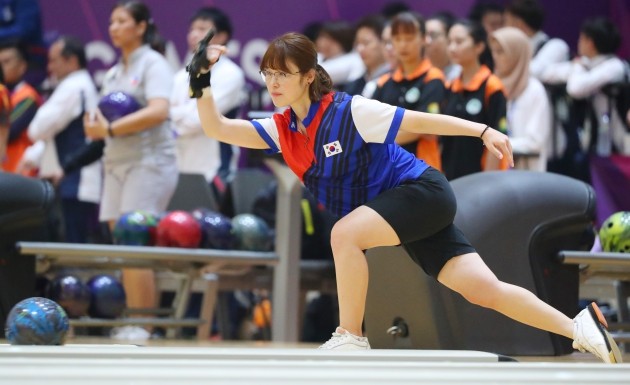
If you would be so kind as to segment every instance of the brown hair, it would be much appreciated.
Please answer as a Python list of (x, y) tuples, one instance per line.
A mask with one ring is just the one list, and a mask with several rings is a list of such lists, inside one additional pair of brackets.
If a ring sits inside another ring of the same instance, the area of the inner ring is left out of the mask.
[(313, 69), (317, 72), (314, 80), (309, 87), (309, 96), (312, 102), (321, 100), (322, 96), (332, 91), (332, 81), (329, 75), (321, 65), (317, 64), (317, 54), (314, 43), (304, 35), (297, 33), (291, 32), (276, 38), (271, 42), (260, 62), (260, 70), (271, 69), (287, 72), (291, 72), (287, 65), (290, 61), (298, 67), (300, 74), (304, 74)]
[(391, 30), (392, 36), (398, 35), (400, 33), (405, 33), (414, 34), (419, 32), (423, 37), (426, 31), (424, 18), (420, 14), (413, 12), (402, 12), (393, 17), (391, 21)]

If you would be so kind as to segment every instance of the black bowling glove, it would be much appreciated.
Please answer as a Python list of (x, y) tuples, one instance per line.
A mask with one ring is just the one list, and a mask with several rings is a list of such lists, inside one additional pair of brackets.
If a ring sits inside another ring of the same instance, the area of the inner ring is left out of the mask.
[(200, 41), (191, 61), (186, 68), (189, 74), (189, 94), (191, 98), (201, 98), (203, 89), (210, 86), (210, 70), (209, 72), (210, 63), (207, 57), (207, 48), (210, 41), (213, 37), (215, 32), (212, 28), (204, 38)]

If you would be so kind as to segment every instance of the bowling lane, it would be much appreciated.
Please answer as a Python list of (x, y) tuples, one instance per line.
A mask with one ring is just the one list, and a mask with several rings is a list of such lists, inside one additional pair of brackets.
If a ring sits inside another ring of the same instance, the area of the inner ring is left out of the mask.
[(399, 350), (375, 349), (368, 351), (329, 351), (310, 349), (266, 348), (194, 347), (140, 347), (133, 345), (104, 345), (22, 346), (0, 345), (0, 359), (22, 357), (26, 358), (75, 359), (81, 360), (86, 359), (106, 358), (131, 359), (135, 360), (146, 359), (191, 360), (262, 360), (299, 361), (303, 360), (314, 361), (330, 361), (393, 362), (498, 362), (504, 358), (495, 354), (476, 351), (452, 350)]
[(360, 384), (364, 385), (415, 384), (449, 385), (460, 384), (509, 384), (513, 385), (552, 384), (590, 385), (595, 384), (629, 384), (630, 364), (610, 365), (598, 363), (500, 362), (498, 356), (490, 353), (469, 351), (413, 350), (377, 350), (358, 352), (340, 352), (293, 348), (241, 347), (186, 347), (70, 344), (63, 346), (22, 346), (0, 345), (0, 384), (41, 385), (43, 378), (47, 384), (59, 385), (85, 384), (88, 380), (90, 385), (113, 384), (157, 384), (197, 384), (201, 383), (246, 385), (257, 384), (268, 385), (301, 384)]

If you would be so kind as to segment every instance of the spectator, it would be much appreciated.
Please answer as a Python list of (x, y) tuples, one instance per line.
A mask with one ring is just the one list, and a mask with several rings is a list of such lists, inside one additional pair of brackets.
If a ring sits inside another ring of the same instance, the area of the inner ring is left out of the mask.
[(0, 42), (6, 43), (11, 42), (23, 45), (27, 56), (29, 70), (26, 77), (29, 83), (38, 86), (44, 79), (46, 75), (45, 73), (47, 49), (44, 43), (41, 19), (41, 11), (38, 0), (0, 0)]
[[(591, 110), (587, 116), (588, 122), (592, 129), (590, 146), (600, 146), (599, 151), (600, 155), (607, 155), (610, 151), (630, 156), (630, 134), (626, 130), (622, 120), (625, 112), (616, 110), (614, 100), (604, 92), (605, 85), (621, 82), (626, 78), (626, 64), (614, 54), (621, 44), (621, 36), (616, 26), (608, 18), (597, 17), (585, 20), (581, 26), (578, 43), (578, 57), (571, 61), (563, 63), (547, 68), (541, 76), (544, 81), (550, 83), (566, 83), (566, 90), (569, 96), (575, 99), (590, 99)], [(602, 138), (598, 138), (597, 133), (602, 134)]]
[(383, 44), (384, 53), (383, 54), (387, 63), (389, 64), (390, 69), (398, 67), (398, 61), (393, 49), (391, 34), (391, 21), (387, 21), (383, 29), (381, 36)]
[(325, 68), (332, 78), (334, 86), (338, 89), (342, 89), (346, 84), (362, 76), (366, 69), (360, 56), (353, 48), (355, 36), (355, 30), (347, 21), (331, 21), (323, 23), (315, 43), (318, 51), (318, 62)]
[[(12, 109), (9, 134), (5, 158), (1, 168), (8, 172), (16, 172), (25, 150), (33, 143), (28, 139), (27, 131), (28, 127), (42, 101), (41, 97), (33, 86), (27, 83), (24, 78), (26, 74), (28, 65), (25, 49), (22, 45), (12, 43), (5, 45), (0, 45), (0, 65), (4, 74), (5, 84), (10, 92), (10, 98)], [(35, 173), (30, 173), (29, 176), (35, 176)]]
[(449, 82), (458, 77), (461, 71), (461, 67), (451, 62), (448, 52), (448, 39), (447, 34), (454, 21), (453, 15), (446, 12), (441, 12), (427, 19), (426, 24), (426, 56), (431, 62), (433, 66), (441, 70), (444, 74), (445, 80)]
[(502, 6), (496, 3), (483, 0), (478, 0), (473, 6), (470, 11), (468, 17), (469, 20), (476, 22), (482, 25), (487, 35), (489, 35), (496, 30), (504, 26), (504, 10)]
[[(51, 77), (59, 83), (46, 102), (37, 111), (28, 129), (28, 138), (34, 142), (53, 140), (56, 150), (56, 155), (60, 164), (67, 158), (87, 146), (82, 117), (87, 110), (93, 110), (98, 101), (97, 90), (86, 67), (87, 63), (84, 46), (76, 37), (64, 36), (56, 40), (49, 49), (48, 66)], [(98, 228), (98, 205), (100, 201), (102, 172), (100, 162), (95, 162), (62, 177), (56, 190), (60, 199), (64, 228), (65, 241), (73, 243), (87, 243), (90, 235), (95, 235)], [(40, 164), (36, 157), (31, 160), (26, 152), (22, 163), (25, 168), (39, 168)]]
[[(177, 138), (177, 149), (178, 167), (180, 172), (196, 173), (203, 174), (210, 184), (218, 175), (223, 180), (229, 180), (231, 175), (236, 170), (239, 148), (228, 144), (222, 143), (206, 136), (203, 132), (199, 119), (195, 100), (190, 98), (188, 90), (188, 72), (183, 68), (175, 74), (173, 92), (171, 99), (170, 115)], [(220, 63), (213, 67), (213, 81), (221, 90), (217, 99), (217, 104), (221, 113), (232, 118), (236, 118), (244, 98), (245, 77), (242, 69), (227, 57), (223, 57)], [(216, 32), (211, 44), (227, 45), (232, 35), (232, 25), (230, 19), (222, 10), (212, 7), (206, 7), (200, 9), (192, 16), (187, 36), (187, 41), (189, 50), (188, 57), (195, 50), (199, 42), (211, 28)]]
[[(513, 0), (506, 9), (506, 24), (521, 29), (529, 38), (533, 56), (530, 65), (530, 73), (544, 83), (543, 73), (545, 69), (569, 60), (569, 47), (563, 40), (556, 38), (551, 38), (542, 31), (546, 14), (540, 3), (536, 0)], [(578, 140), (571, 140), (574, 131), (572, 122), (568, 118), (569, 113), (563, 112), (573, 107), (568, 106), (566, 100), (566, 94), (558, 88), (548, 87), (548, 97), (553, 105), (555, 126), (549, 150), (550, 165), (552, 170), (561, 171), (557, 166), (560, 159), (566, 156), (566, 151), (572, 152), (570, 143), (577, 144)], [(571, 158), (577, 158), (571, 155), (567, 155)]]
[(322, 24), (322, 22), (318, 21), (314, 21), (308, 23), (303, 27), (302, 32), (304, 35), (308, 37), (311, 41), (315, 43), (316, 40), (318, 35), (321, 30)]
[[(425, 28), (424, 21), (420, 15), (408, 12), (404, 12), (399, 14), (392, 19), (392, 44), (399, 64), (391, 74), (383, 75), (378, 81), (378, 87), (374, 94), (373, 98), (382, 102), (411, 110), (434, 113), (440, 113), (440, 105), (443, 101), (445, 96), (445, 89), (442, 71), (432, 66), (430, 61), (422, 57), (425, 40)], [(436, 135), (418, 135), (410, 133), (400, 133), (395, 140), (404, 148), (437, 169), (441, 169), (441, 163), (438, 139)]]
[(505, 88), (507, 96), (507, 111), (508, 133), (515, 156), (515, 168), (539, 171), (545, 171), (547, 162), (547, 150), (551, 133), (551, 109), (544, 86), (537, 79), (530, 75), (529, 66), (531, 55), (531, 49), (528, 38), (521, 30), (513, 27), (505, 27), (497, 30), (492, 34), (489, 42), (494, 60), (496, 74), (501, 80)]
[(381, 37), (386, 21), (381, 15), (371, 15), (360, 20), (356, 27), (356, 31), (355, 47), (362, 59), (366, 69), (364, 75), (346, 85), (344, 91), (352, 95), (360, 95), (371, 98), (376, 88), (376, 80), (382, 75), (390, 71), (390, 65), (386, 60), (384, 54), (384, 46)]
[[(175, 190), (178, 176), (175, 145), (168, 118), (169, 102), (172, 92), (173, 74), (165, 58), (149, 46), (157, 32), (148, 7), (139, 1), (121, 1), (114, 6), (110, 17), (109, 32), (113, 45), (121, 50), (121, 58), (107, 73), (103, 81), (101, 93), (105, 95), (119, 91), (131, 95), (142, 107), (138, 110), (109, 122), (98, 109), (94, 121), (87, 114), (84, 118), (85, 134), (93, 140), (106, 139), (104, 154), (105, 174), (99, 220), (108, 222), (111, 228), (123, 213), (136, 210), (157, 214), (165, 210)], [(123, 269), (123, 284), (126, 291), (128, 308), (154, 308), (157, 302), (153, 271), (144, 269)], [(119, 328), (114, 330), (113, 337), (123, 339), (140, 339), (150, 337), (142, 328)]]
[[(449, 51), (452, 61), (462, 67), (462, 74), (452, 82), (447, 93), (445, 106), (442, 110), (444, 114), (450, 115), (484, 124), (503, 133), (507, 133), (506, 108), (506, 99), (502, 83), (499, 78), (493, 75), (489, 66), (491, 59), (487, 46), (485, 29), (479, 24), (468, 20), (458, 20), (449, 31)], [(482, 144), (477, 138), (442, 136), (442, 161), (443, 171), (449, 180), (477, 172), (489, 170), (494, 170), (507, 167), (493, 157), (487, 157)]]
[(569, 48), (565, 41), (558, 38), (551, 38), (542, 31), (545, 17), (544, 9), (537, 0), (514, 0), (506, 7), (506, 25), (519, 28), (529, 37), (533, 55), (530, 65), (530, 70), (533, 75), (541, 80), (541, 76), (543, 71), (557, 63), (563, 62), (569, 59)]

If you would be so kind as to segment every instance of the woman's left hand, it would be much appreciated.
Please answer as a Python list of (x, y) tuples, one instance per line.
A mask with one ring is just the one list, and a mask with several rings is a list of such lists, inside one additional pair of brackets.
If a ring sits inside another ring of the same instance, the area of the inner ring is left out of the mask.
[(93, 140), (99, 140), (104, 138), (108, 136), (108, 128), (110, 124), (100, 111), (101, 110), (97, 109), (90, 112), (86, 112), (83, 118), (84, 130), (86, 137)]
[(499, 159), (503, 159), (504, 156), (507, 157), (510, 167), (514, 167), (513, 154), (511, 144), (509, 140), (508, 136), (492, 128), (485, 131), (482, 138), (485, 147), (493, 154)]

